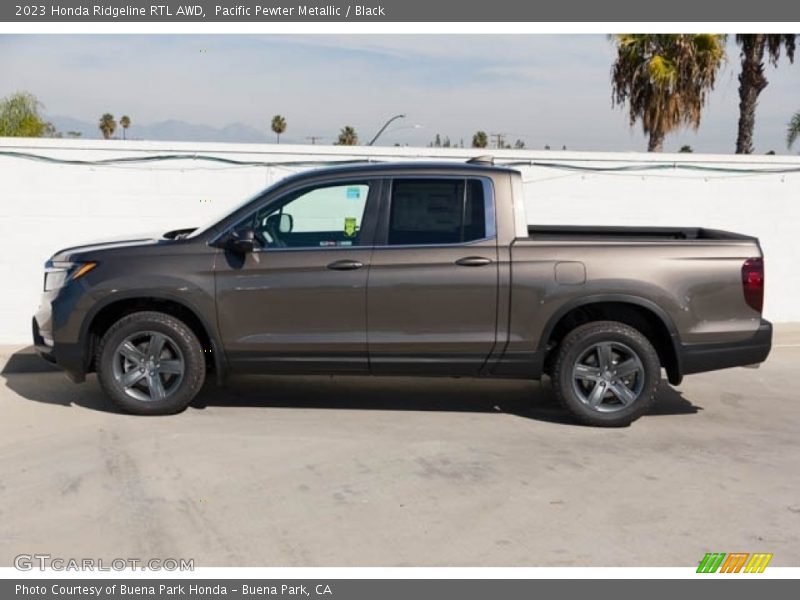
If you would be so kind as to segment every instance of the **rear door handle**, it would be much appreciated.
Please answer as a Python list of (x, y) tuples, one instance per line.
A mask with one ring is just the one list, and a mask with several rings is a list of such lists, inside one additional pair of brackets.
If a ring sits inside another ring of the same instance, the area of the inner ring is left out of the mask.
[(333, 270), (354, 270), (362, 268), (365, 265), (359, 261), (353, 260), (345, 260), (336, 261), (327, 265), (327, 268)]
[(455, 261), (455, 264), (461, 266), (471, 266), (469, 267), (485, 266), (491, 264), (492, 260), (488, 258), (477, 256), (468, 256)]

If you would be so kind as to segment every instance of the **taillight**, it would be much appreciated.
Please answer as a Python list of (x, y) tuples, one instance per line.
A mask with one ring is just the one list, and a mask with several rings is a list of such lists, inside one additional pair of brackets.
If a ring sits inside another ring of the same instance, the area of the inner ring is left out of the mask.
[(763, 308), (764, 286), (764, 266), (762, 258), (749, 258), (743, 263), (742, 270), (742, 281), (744, 296), (747, 304), (755, 310), (761, 312)]

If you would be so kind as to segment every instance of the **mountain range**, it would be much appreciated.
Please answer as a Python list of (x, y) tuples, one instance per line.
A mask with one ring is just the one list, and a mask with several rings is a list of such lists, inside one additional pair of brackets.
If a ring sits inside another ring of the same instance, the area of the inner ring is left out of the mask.
[[(195, 124), (175, 119), (171, 119), (150, 124), (139, 124), (134, 120), (126, 133), (127, 139), (138, 140), (185, 141), (220, 142), (261, 143), (274, 142), (274, 135), (242, 123), (232, 123), (220, 128), (206, 125)], [(82, 120), (67, 116), (56, 115), (45, 117), (53, 124), (57, 130), (66, 137), (67, 132), (80, 132), (81, 138), (90, 139), (96, 139), (102, 137), (96, 123)], [(114, 138), (122, 138), (122, 128), (118, 126)]]

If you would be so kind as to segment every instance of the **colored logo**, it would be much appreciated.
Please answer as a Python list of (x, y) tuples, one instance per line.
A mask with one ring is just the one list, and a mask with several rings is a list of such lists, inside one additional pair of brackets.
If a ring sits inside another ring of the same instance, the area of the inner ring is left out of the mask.
[(696, 572), (701, 573), (763, 573), (773, 556), (773, 553), (706, 553), (703, 559), (701, 560)]

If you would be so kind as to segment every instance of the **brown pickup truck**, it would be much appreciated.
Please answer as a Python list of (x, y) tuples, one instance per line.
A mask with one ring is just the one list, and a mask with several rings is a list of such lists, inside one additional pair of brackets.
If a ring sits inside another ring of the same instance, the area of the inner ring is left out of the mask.
[[(43, 357), (62, 366), (76, 382), (95, 370), (106, 393), (124, 409), (143, 415), (182, 411), (199, 391), (209, 370), (221, 381), (235, 373), (355, 374), (550, 379), (560, 402), (581, 421), (596, 425), (626, 425), (646, 412), (655, 400), (662, 367), (673, 385), (686, 374), (764, 362), (771, 348), (771, 325), (761, 317), (764, 285), (763, 258), (756, 238), (703, 228), (530, 226), (537, 212), (526, 215), (521, 174), (482, 159), (466, 163), (358, 164), (313, 171), (286, 178), (210, 225), (150, 237), (67, 248), (47, 262), (43, 298), (33, 322), (34, 341)], [(546, 213), (548, 198), (534, 198), (530, 208)]]

